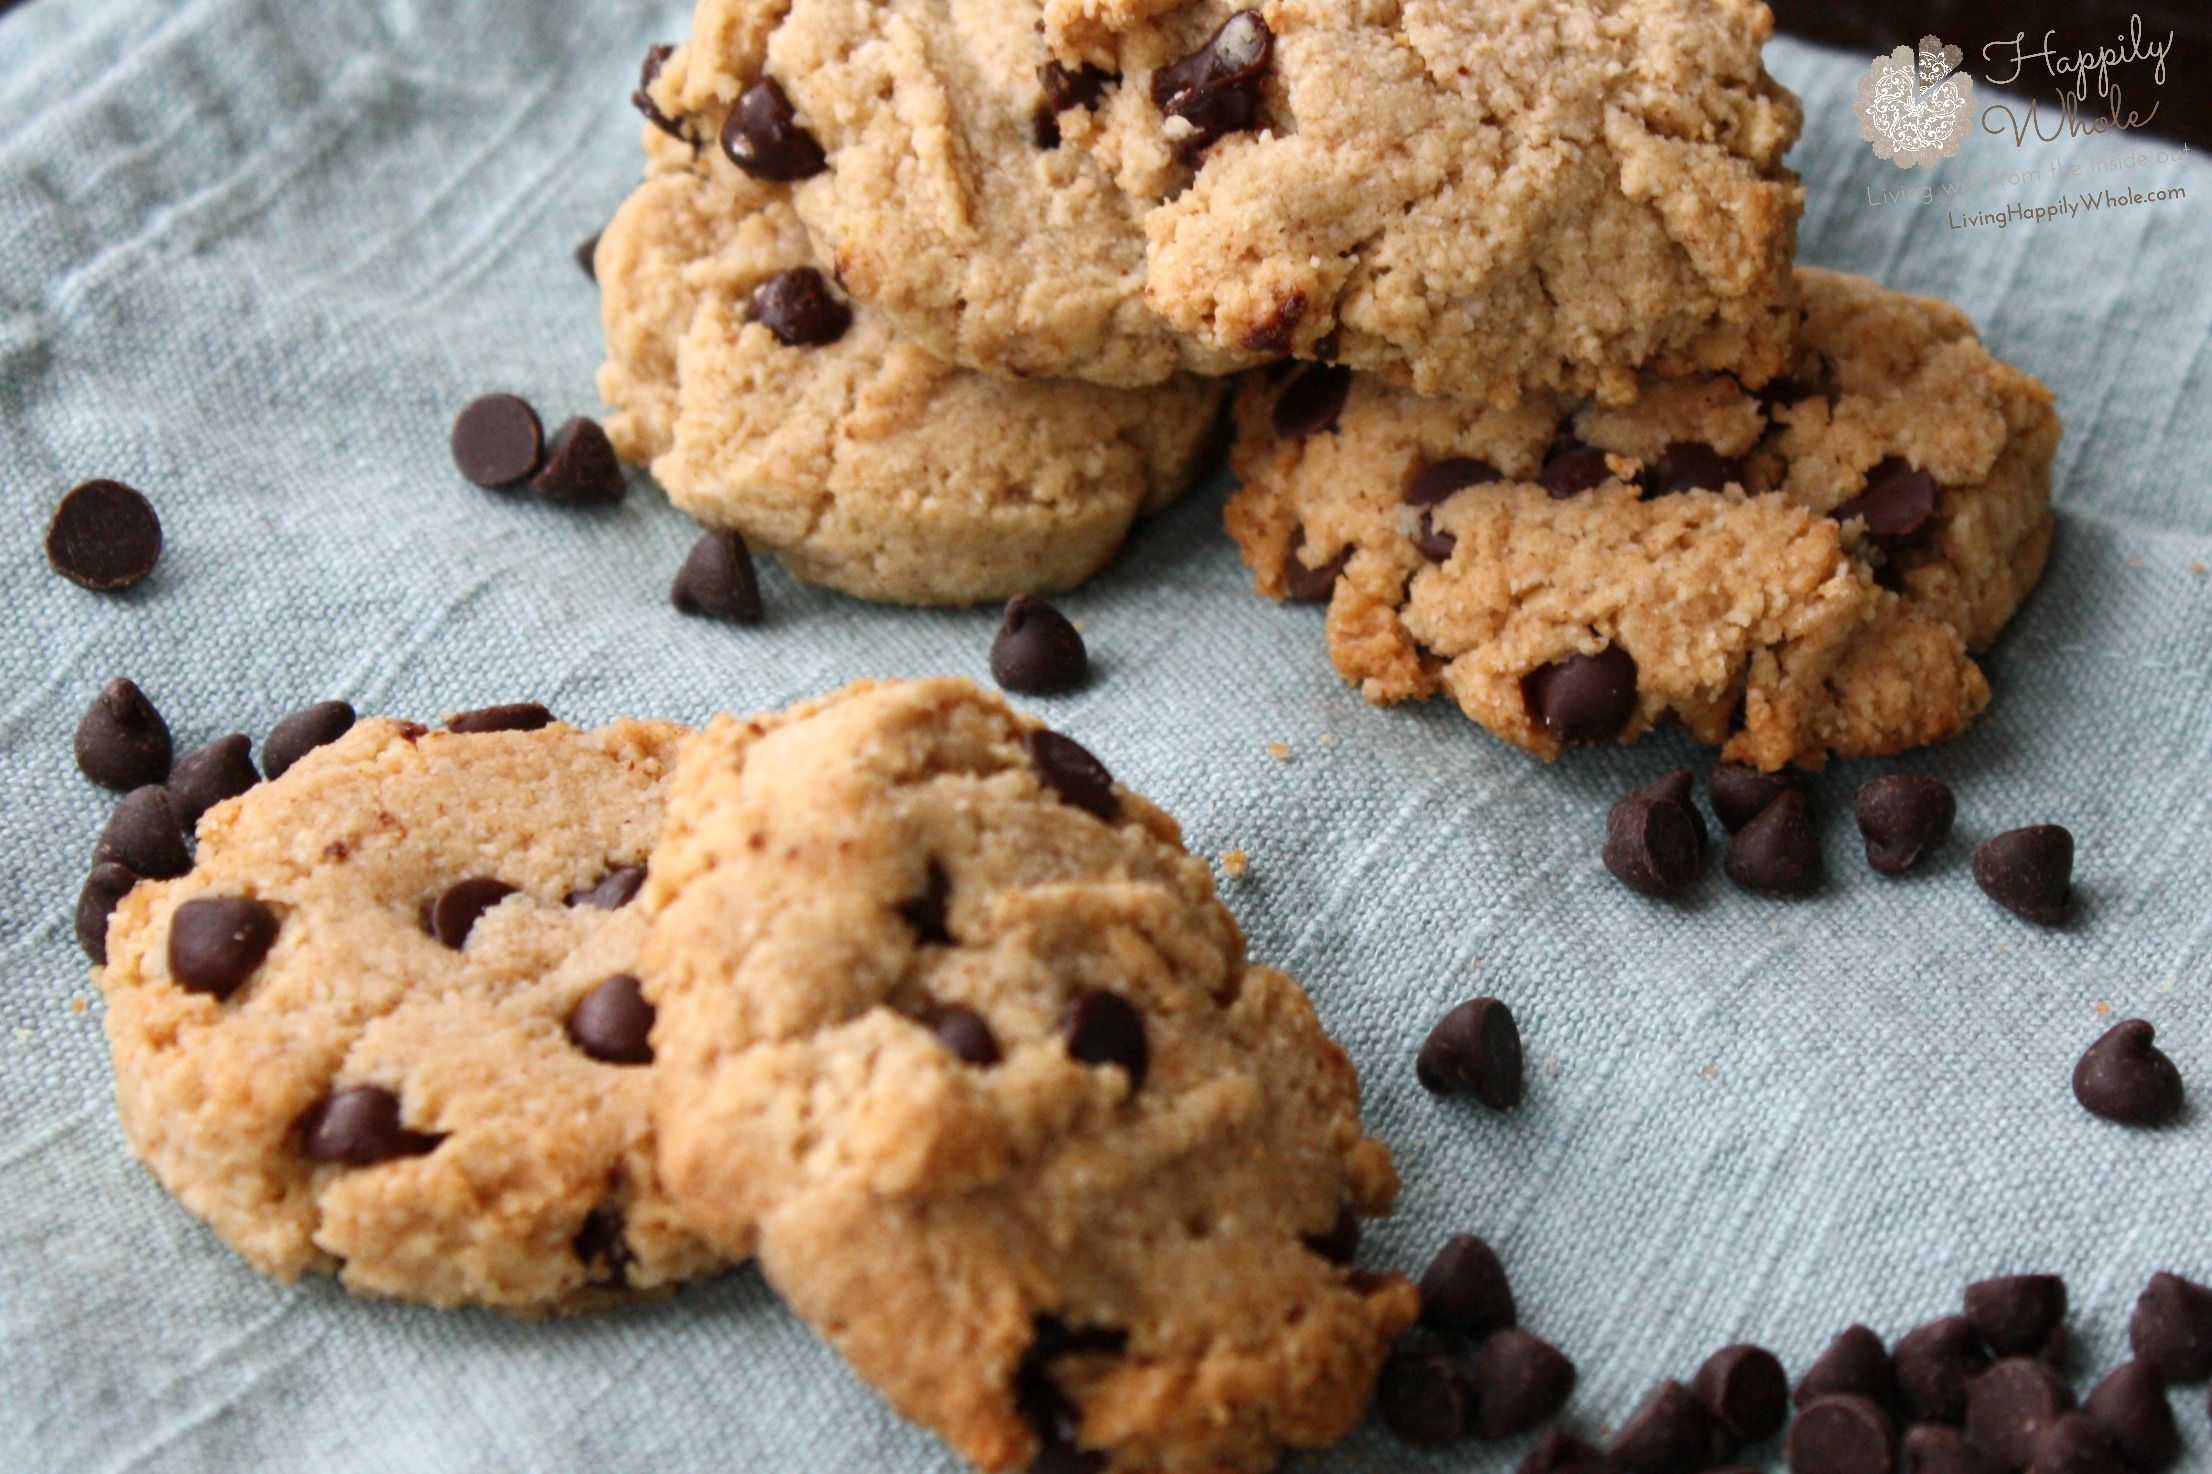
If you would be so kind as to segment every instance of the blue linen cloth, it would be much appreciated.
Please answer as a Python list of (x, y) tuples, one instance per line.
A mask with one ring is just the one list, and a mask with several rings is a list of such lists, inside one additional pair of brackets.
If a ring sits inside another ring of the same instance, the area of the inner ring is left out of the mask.
[[(2075, 1056), (2113, 1018), (2146, 1015), (2200, 1093), (2212, 1088), (2212, 254), (2204, 251), (2212, 170), (2156, 141), (2107, 137), (2025, 148), (1984, 136), (1936, 171), (1904, 175), (1860, 142), (1849, 106), (1865, 61), (1776, 42), (1771, 64), (1806, 100), (1804, 257), (1961, 302), (1998, 352), (2054, 385), (2070, 428), (2056, 469), (2062, 524), (2050, 575), (1988, 664), (1998, 700), (1969, 737), (1902, 762), (1843, 765), (1822, 780), (1829, 891), (1799, 905), (1752, 898), (1713, 875), (1687, 905), (1652, 905), (1609, 880), (1596, 857), (1608, 801), (1695, 752), (1673, 737), (1543, 765), (1488, 738), (1447, 706), (1373, 710), (1329, 671), (1317, 612), (1260, 601), (1219, 526), (1219, 484), (1141, 530), (1118, 566), (1063, 602), (1088, 630), (1100, 678), (1080, 696), (1027, 702), (1181, 817), (1197, 852), (1252, 857), (1222, 888), (1263, 958), (1301, 977), (1364, 1073), (1371, 1127), (1397, 1150), (1402, 1211), (1370, 1231), (1364, 1261), (1416, 1270), (1448, 1232), (1482, 1233), (1510, 1266), (1524, 1322), (1580, 1364), (1570, 1422), (1593, 1433), (1727, 1341), (1766, 1342), (1796, 1371), (1854, 1319), (1893, 1335), (1955, 1307), (1962, 1282), (1994, 1271), (2057, 1270), (2072, 1284), (2081, 1382), (2118, 1362), (2134, 1293), (2160, 1267), (2212, 1279), (2212, 1121), (2134, 1133), (2087, 1117), (2067, 1091)], [(156, 1186), (122, 1146), (96, 997), (70, 929), (74, 895), (109, 800), (73, 772), (71, 727), (105, 678), (135, 676), (190, 746), (326, 696), (412, 716), (533, 698), (578, 721), (767, 708), (867, 675), (983, 674), (994, 614), (875, 608), (764, 574), (770, 620), (749, 630), (679, 618), (664, 592), (693, 532), (641, 479), (619, 509), (576, 513), (464, 486), (445, 450), (451, 413), (479, 391), (519, 391), (552, 417), (595, 410), (596, 300), (569, 251), (611, 213), (638, 171), (637, 120), (624, 103), (645, 46), (685, 30), (672, 0), (39, 0), (0, 19), (0, 1127), (0, 1470), (421, 1472), (951, 1469), (942, 1447), (889, 1415), (747, 1270), (658, 1303), (543, 1326), (352, 1299), (324, 1280), (282, 1287), (251, 1272)], [(156, 576), (126, 597), (86, 594), (44, 569), (42, 525), (62, 489), (92, 475), (130, 480), (158, 501), (170, 541)], [(1512, 1003), (1530, 1051), (1529, 1101), (1509, 1118), (1422, 1094), (1410, 1058), (1435, 1016), (1475, 993)], [(1996, 175), (1973, 204), (2041, 203), (2060, 188), (2003, 174), (2135, 153), (2126, 182), (2188, 196), (2049, 224), (1953, 230), (1948, 204), (1877, 203), (1881, 189)], [(2067, 931), (2037, 931), (1995, 909), (1966, 874), (1972, 841), (2041, 820), (2076, 830), (2083, 916)], [(1865, 868), (1846, 812), (1857, 781), (1905, 767), (1958, 788), (1962, 834), (1920, 875), (1888, 881)], [(1506, 1470), (1528, 1440), (1422, 1456), (1371, 1430), (1295, 1466), (1314, 1471)], [(2202, 1394), (2176, 1394), (2197, 1466), (2212, 1464)]]

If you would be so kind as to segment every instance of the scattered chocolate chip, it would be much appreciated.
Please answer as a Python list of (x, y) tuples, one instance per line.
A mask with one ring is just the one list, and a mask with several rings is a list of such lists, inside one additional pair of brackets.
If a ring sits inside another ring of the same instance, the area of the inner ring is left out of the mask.
[(525, 400), (510, 394), (494, 394), (478, 398), (467, 405), (457, 418), (450, 437), (451, 452), (456, 466), (467, 480), (486, 489), (504, 488), (529, 479), (540, 467), (544, 451), (543, 427), (536, 412)]
[(1467, 1436), (1476, 1415), (1477, 1392), (1466, 1370), (1455, 1357), (1438, 1348), (1399, 1349), (1386, 1360), (1378, 1380), (1374, 1403), (1375, 1413), (1386, 1429), (1402, 1442), (1418, 1448), (1437, 1449), (1449, 1446)]
[(1433, 1258), (1420, 1278), (1421, 1323), (1434, 1331), (1480, 1337), (1516, 1325), (1517, 1307), (1502, 1265), (1489, 1245), (1470, 1234), (1452, 1235)]
[(1727, 1436), (1714, 1412), (1678, 1381), (1667, 1380), (1654, 1389), (1616, 1435), (1609, 1451), (1613, 1461), (1630, 1474), (1692, 1474), (1715, 1467), (1726, 1455)]
[(1832, 515), (1837, 522), (1863, 520), (1868, 536), (1879, 545), (1892, 548), (1908, 542), (1925, 530), (1937, 514), (1940, 492), (1932, 476), (1897, 457), (1886, 458), (1868, 473), (1865, 490), (1857, 497), (1836, 508)]
[(1282, 572), (1288, 598), (1297, 602), (1322, 602), (1331, 599), (1336, 583), (1348, 565), (1353, 550), (1348, 547), (1318, 567), (1309, 566), (1301, 555), (1305, 542), (1303, 527), (1294, 530), (1284, 556)]
[(1619, 645), (1610, 645), (1594, 655), (1574, 654), (1544, 666), (1523, 677), (1522, 690), (1530, 715), (1553, 740), (1567, 745), (1599, 743), (1616, 737), (1636, 714), (1638, 672), (1634, 659)]
[(2121, 1455), (2142, 1474), (2159, 1474), (2179, 1457), (2181, 1441), (2164, 1378), (2157, 1364), (2141, 1359), (2126, 1362), (2102, 1380), (2083, 1402), (2083, 1410), (2105, 1430)]
[(1308, 1248), (1321, 1257), (1339, 1265), (1349, 1265), (1354, 1261), (1361, 1237), (1361, 1223), (1358, 1215), (1350, 1206), (1343, 1208), (1329, 1230), (1321, 1234), (1305, 1236), (1302, 1241)]
[(251, 740), (245, 734), (232, 734), (213, 741), (176, 760), (166, 785), (181, 828), (190, 830), (208, 809), (255, 786), (261, 779), (251, 760)]
[(652, 125), (668, 135), (682, 140), (687, 138), (680, 121), (671, 119), (664, 114), (652, 97), (650, 91), (675, 48), (659, 43), (648, 50), (641, 68), (639, 85), (632, 95), (631, 102)]
[(1413, 478), (1404, 494), (1405, 504), (1425, 508), (1440, 505), (1460, 490), (1504, 480), (1503, 473), (1486, 461), (1465, 457), (1451, 457), (1429, 464)]
[(609, 1203), (596, 1206), (588, 1213), (572, 1242), (572, 1249), (593, 1283), (627, 1286), (627, 1269), (633, 1259), (626, 1242), (626, 1215), (619, 1205)]
[(569, 906), (586, 906), (603, 910), (618, 910), (634, 900), (647, 878), (648, 870), (644, 865), (626, 865), (613, 868), (589, 888), (572, 892), (566, 899)]
[(1864, 1324), (1854, 1324), (1839, 1335), (1808, 1368), (1794, 1392), (1793, 1403), (1801, 1411), (1820, 1397), (1846, 1394), (1866, 1397), (1887, 1410), (1897, 1404), (1896, 1379), (1890, 1356), (1880, 1337)]
[(1743, 889), (1770, 896), (1795, 897), (1808, 895), (1819, 889), (1823, 874), (1821, 852), (1807, 799), (1800, 793), (1786, 792), (1732, 837), (1726, 849), (1725, 870), (1731, 880)]
[(742, 535), (732, 528), (705, 532), (682, 563), (671, 588), (671, 604), (683, 614), (747, 624), (759, 623), (764, 614), (752, 557)]
[(1947, 1316), (1910, 1331), (1897, 1342), (1892, 1358), (1898, 1388), (1904, 1409), (1914, 1420), (1955, 1425), (1965, 1417), (1965, 1385), (1989, 1367), (1992, 1359), (1973, 1324), (1965, 1316)]
[(1310, 365), (1289, 382), (1276, 399), (1272, 412), (1274, 432), (1285, 438), (1305, 439), (1314, 435), (1335, 430), (1349, 395), (1352, 377), (1350, 370), (1332, 365)]
[(621, 501), (628, 489), (616, 453), (602, 426), (588, 417), (575, 417), (560, 428), (551, 440), (543, 465), (531, 483), (533, 490), (547, 501), (566, 507), (602, 506)]
[(1782, 1364), (1771, 1352), (1752, 1344), (1736, 1344), (1714, 1353), (1701, 1367), (1692, 1384), (1692, 1390), (1715, 1413), (1724, 1429), (1740, 1444), (1757, 1444), (1778, 1433), (1789, 1415), (1790, 1389)]
[(797, 123), (795, 110), (777, 81), (763, 77), (741, 92), (721, 133), (721, 146), (737, 168), (758, 179), (791, 183), (820, 173), (826, 166), (826, 155), (816, 140)]
[(1603, 451), (1595, 447), (1570, 442), (1553, 449), (1538, 473), (1537, 482), (1555, 500), (1569, 499), (1600, 486), (1613, 475)]
[(917, 942), (926, 945), (948, 945), (953, 941), (947, 926), (951, 881), (941, 862), (933, 858), (928, 863), (923, 893), (900, 903), (897, 909), (915, 933)]
[(310, 1111), (302, 1123), (303, 1148), (310, 1160), (366, 1166), (406, 1156), (422, 1155), (434, 1149), (442, 1138), (406, 1129), (401, 1123), (401, 1102), (397, 1095), (378, 1086), (365, 1085), (337, 1090)]
[(109, 682), (88, 707), (75, 730), (74, 751), (79, 771), (96, 784), (119, 792), (162, 782), (169, 775), (172, 752), (171, 734), (161, 714), (130, 679), (118, 678)]
[(990, 670), (1003, 689), (1024, 694), (1052, 694), (1068, 692), (1083, 686), (1090, 674), (1083, 637), (1060, 611), (1043, 599), (1020, 593), (1009, 600), (989, 654)]
[(821, 273), (812, 267), (794, 267), (766, 278), (754, 288), (748, 312), (748, 320), (760, 323), (784, 345), (796, 348), (822, 347), (838, 342), (852, 324), (852, 310), (835, 296)]
[(1040, 781), (1062, 801), (1112, 823), (1119, 817), (1119, 799), (1114, 792), (1112, 775), (1092, 753), (1071, 739), (1045, 728), (1024, 733), (1022, 742)]
[(1257, 10), (1241, 10), (1227, 18), (1198, 50), (1152, 74), (1151, 94), (1164, 117), (1183, 118), (1191, 130), (1173, 141), (1170, 148), (1178, 162), (1194, 168), (1207, 149), (1221, 137), (1253, 126), (1262, 84), (1270, 67), (1273, 35), (1267, 23)]
[(2065, 1318), (2069, 1301), (2063, 1279), (2053, 1275), (2016, 1275), (1986, 1279), (1966, 1286), (1963, 1297), (1965, 1317), (1997, 1357), (2038, 1355)]
[(154, 568), (164, 545), (160, 521), (150, 501), (136, 489), (113, 480), (92, 480), (75, 487), (59, 503), (50, 521), (45, 544), (49, 564), (56, 573), (86, 589), (102, 592), (120, 591), (141, 582)]
[(341, 737), (356, 723), (355, 710), (345, 701), (334, 700), (315, 704), (288, 715), (275, 725), (263, 744), (261, 763), (264, 776), (273, 781), (308, 753)]
[(187, 990), (225, 999), (241, 987), (267, 956), (279, 933), (279, 918), (266, 904), (244, 897), (199, 897), (180, 904), (171, 917), (167, 954), (172, 979)]
[(1478, 998), (1456, 1005), (1432, 1028), (1416, 1056), (1416, 1073), (1421, 1086), (1436, 1095), (1469, 1094), (1493, 1110), (1509, 1110), (1518, 1105), (1523, 1096), (1523, 1053), (1516, 1022), (1508, 1006), (1496, 998)]
[(2018, 1469), (2028, 1464), (2040, 1433), (2076, 1406), (2071, 1392), (2050, 1365), (2034, 1357), (2016, 1356), (2001, 1360), (1967, 1386), (1966, 1438), (2009, 1468)]
[(655, 1019), (655, 1008), (643, 998), (639, 979), (628, 973), (617, 973), (604, 980), (578, 1002), (567, 1023), (568, 1038), (581, 1051), (594, 1060), (615, 1065), (644, 1065), (652, 1062), (654, 1054), (648, 1038)]
[(1644, 469), (1639, 478), (1642, 498), (1653, 499), (1694, 490), (1720, 491), (1730, 484), (1743, 482), (1743, 470), (1740, 463), (1724, 458), (1710, 445), (1700, 442), (1676, 442), (1668, 445), (1656, 460)]
[(1604, 1451), (1561, 1428), (1556, 1427), (1546, 1431), (1519, 1466), (1516, 1474), (1604, 1474), (1611, 1468)]
[(1903, 1474), (2006, 1474), (2001, 1465), (1990, 1455), (1967, 1441), (1961, 1433), (1947, 1426), (1924, 1425), (1908, 1430), (1903, 1442)]
[(1786, 1445), (1786, 1457), (1791, 1474), (1890, 1474), (1894, 1467), (1895, 1428), (1881, 1406), (1867, 1397), (1850, 1394), (1833, 1394), (1816, 1399), (1800, 1411), (1790, 1430)]
[(1440, 564), (1448, 561), (1457, 549), (1457, 538), (1454, 534), (1437, 530), (1433, 525), (1432, 513), (1424, 510), (1420, 515), (1413, 541), (1415, 546), (1430, 562)]
[(147, 879), (167, 879), (183, 875), (191, 869), (191, 856), (167, 790), (157, 785), (145, 785), (130, 792), (117, 805), (97, 841), (92, 862), (114, 862)]
[(1603, 860), (1608, 871), (1629, 887), (1649, 896), (1662, 897), (1680, 893), (1696, 881), (1703, 868), (1706, 831), (1692, 799), (1693, 778), (1685, 767), (1631, 793), (1616, 803), (1609, 814)]
[(493, 878), (477, 877), (457, 882), (442, 893), (426, 909), (424, 918), (426, 931), (444, 945), (457, 951), (464, 946), (477, 920), (489, 909), (517, 891), (515, 887)]
[(1986, 841), (1975, 853), (1972, 867), (1975, 881), (1992, 900), (2025, 919), (2046, 926), (2059, 926), (2067, 920), (2072, 908), (2071, 878), (2074, 855), (2074, 837), (2061, 825), (2041, 825), (2012, 830)]
[(2169, 1057), (2154, 1046), (2155, 1028), (2145, 1020), (2126, 1020), (2107, 1031), (2079, 1058), (2072, 1077), (2073, 1092), (2080, 1104), (2094, 1114), (2117, 1123), (2139, 1126), (2161, 1126), (2179, 1115), (2185, 1101), (2181, 1075)]
[(595, 232), (574, 249), (574, 258), (585, 277), (596, 284), (596, 254), (603, 232)]
[(1065, 1017), (1064, 1030), (1070, 1057), (1084, 1064), (1095, 1066), (1118, 1065), (1128, 1074), (1132, 1093), (1143, 1085), (1148, 1067), (1148, 1047), (1144, 1020), (1137, 1008), (1122, 997), (1094, 988), (1079, 995)]
[(2087, 1415), (2071, 1412), (2056, 1420), (2037, 1437), (2026, 1474), (2131, 1474), (2130, 1466), (2120, 1456), (2107, 1430)]
[(1734, 764), (1723, 764), (1716, 767), (1706, 782), (1708, 798), (1723, 829), (1732, 834), (1742, 829), (1785, 792), (1803, 792), (1803, 779), (1794, 772), (1787, 770), (1769, 773)]
[(1554, 1417), (1565, 1404), (1576, 1382), (1576, 1370), (1572, 1362), (1554, 1346), (1524, 1331), (1508, 1327), (1491, 1335), (1476, 1352), (1469, 1371), (1477, 1393), (1474, 1430), (1483, 1439), (1500, 1439), (1531, 1430)]
[(1903, 873), (1948, 836), (1956, 814), (1956, 800), (1949, 787), (1936, 779), (1915, 775), (1891, 775), (1870, 780), (1858, 789), (1854, 806), (1858, 825), (1864, 839), (1869, 866), (1886, 876)]
[(937, 1041), (950, 1053), (967, 1064), (980, 1068), (987, 1068), (1000, 1062), (1002, 1055), (994, 1033), (986, 1019), (974, 1010), (960, 1005), (946, 1005), (936, 1012), (929, 1025)]
[(2155, 1365), (2170, 1382), (2193, 1383), (2212, 1377), (2212, 1289), (2167, 1272), (2154, 1273), (2136, 1303), (2129, 1322), (2129, 1342), (2136, 1357)]
[(137, 883), (139, 877), (124, 865), (110, 861), (94, 863), (80, 894), (75, 913), (76, 934), (85, 953), (93, 963), (104, 966), (107, 959), (106, 938), (109, 920), (115, 908)]
[(478, 735), (505, 732), (527, 732), (540, 730), (553, 722), (554, 718), (550, 710), (541, 703), (523, 702), (496, 705), (457, 713), (446, 723), (446, 730), (455, 734)]

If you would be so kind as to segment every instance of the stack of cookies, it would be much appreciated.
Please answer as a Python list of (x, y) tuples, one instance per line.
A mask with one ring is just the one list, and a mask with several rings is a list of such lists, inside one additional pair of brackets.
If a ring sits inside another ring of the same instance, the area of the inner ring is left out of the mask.
[(1760, 61), (1772, 20), (1758, 0), (1478, 0), (1355, 7), (1305, 0), (1027, 0), (970, 8), (929, 0), (700, 0), (689, 42), (647, 60), (648, 178), (600, 245), (615, 443), (704, 523), (736, 529), (808, 579), (878, 599), (956, 603), (1069, 587), (1108, 560), (1135, 516), (1175, 498), (1200, 470), (1224, 376), (1238, 375), (1230, 528), (1264, 595), (1328, 601), (1327, 641), (1338, 670), (1378, 703), (1446, 692), (1491, 732), (1545, 757), (1572, 743), (1631, 739), (1667, 718), (1757, 768), (1898, 751), (1959, 733), (1990, 699), (1976, 660), (2041, 573), (2051, 534), (2047, 479), (2060, 428), (2045, 388), (1990, 357), (1955, 310), (1792, 261), (1802, 190), (1783, 163), (1801, 115)]

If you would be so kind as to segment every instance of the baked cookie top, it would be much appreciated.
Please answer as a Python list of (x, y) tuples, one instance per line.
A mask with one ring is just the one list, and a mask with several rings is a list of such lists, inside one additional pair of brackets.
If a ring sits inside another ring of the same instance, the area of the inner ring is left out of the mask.
[(649, 1021), (632, 976), (644, 919), (633, 905), (684, 729), (660, 722), (465, 734), (372, 719), (200, 819), (196, 866), (176, 881), (139, 883), (113, 913), (102, 980), (122, 1124), (133, 1149), (166, 1187), (255, 1267), (282, 1278), (323, 1270), (359, 1293), (528, 1313), (589, 1307), (716, 1269), (727, 1262), (681, 1224), (660, 1190), (651, 1142)]
[(1418, 396), (1375, 379), (1317, 367), (1246, 387), (1233, 462), (1243, 482), (1226, 519), (1264, 594), (1328, 599), (1327, 639), (1338, 670), (1379, 703), (1446, 692), (1494, 734), (1548, 758), (1569, 741), (1633, 737), (1669, 717), (1734, 761), (1766, 768), (1897, 751), (1956, 735), (1988, 702), (1988, 684), (1971, 656), (1990, 644), (2042, 571), (2052, 534), (2048, 473), (2061, 430), (2048, 389), (1987, 353), (1960, 311), (1849, 276), (1807, 268), (1798, 272), (1805, 314), (1789, 373), (1754, 395), (1723, 374), (1651, 381), (1627, 408), (1537, 394), (1508, 412)]
[(661, 1167), (681, 1206), (730, 1253), (757, 1247), (770, 1282), (896, 1406), (986, 1469), (1015, 1468), (1044, 1448), (1099, 1450), (1113, 1469), (1269, 1467), (1283, 1446), (1330, 1442), (1359, 1421), (1385, 1350), (1416, 1313), (1416, 1294), (1401, 1278), (1364, 1275), (1323, 1252), (1352, 1215), (1387, 1212), (1397, 1186), (1387, 1150), (1361, 1132), (1355, 1073), (1294, 982), (1245, 960), (1241, 935), (1168, 815), (1112, 780), (1083, 750), (959, 680), (859, 685), (777, 715), (715, 721), (685, 754), (645, 899), (652, 926), (640, 966), (659, 1011)]

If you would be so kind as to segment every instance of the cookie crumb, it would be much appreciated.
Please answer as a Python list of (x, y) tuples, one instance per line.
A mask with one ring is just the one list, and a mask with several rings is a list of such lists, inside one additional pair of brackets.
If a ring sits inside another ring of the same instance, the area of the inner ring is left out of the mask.
[(1319, 735), (1318, 740), (1322, 746), (1333, 746), (1335, 739), (1332, 733), (1324, 732)]
[(2208, 571), (2206, 563), (2200, 561), (2192, 561), (2189, 565), (2189, 572), (2193, 575), (2201, 578), (2206, 576)]
[(2099, 1016), (2105, 1016), (2110, 1014), (2113, 1006), (2107, 1001), (2097, 1001), (2092, 1006), (2092, 1011)]
[(1268, 744), (1266, 750), (1269, 756), (1280, 761), (1289, 761), (1292, 756), (1292, 749), (1288, 743), (1277, 741)]
[(1229, 850), (1221, 856), (1220, 863), (1224, 872), (1232, 877), (1243, 877), (1249, 869), (1249, 856), (1245, 850), (1238, 848)]
[(69, 1007), (74, 1014), (81, 1015), (85, 1013), (88, 1007), (88, 1000), (83, 994), (71, 996), (69, 1003)]
[(2175, 977), (2169, 977), (2160, 983), (2158, 990), (2162, 995), (2170, 995), (2175, 991), (2179, 979)]

